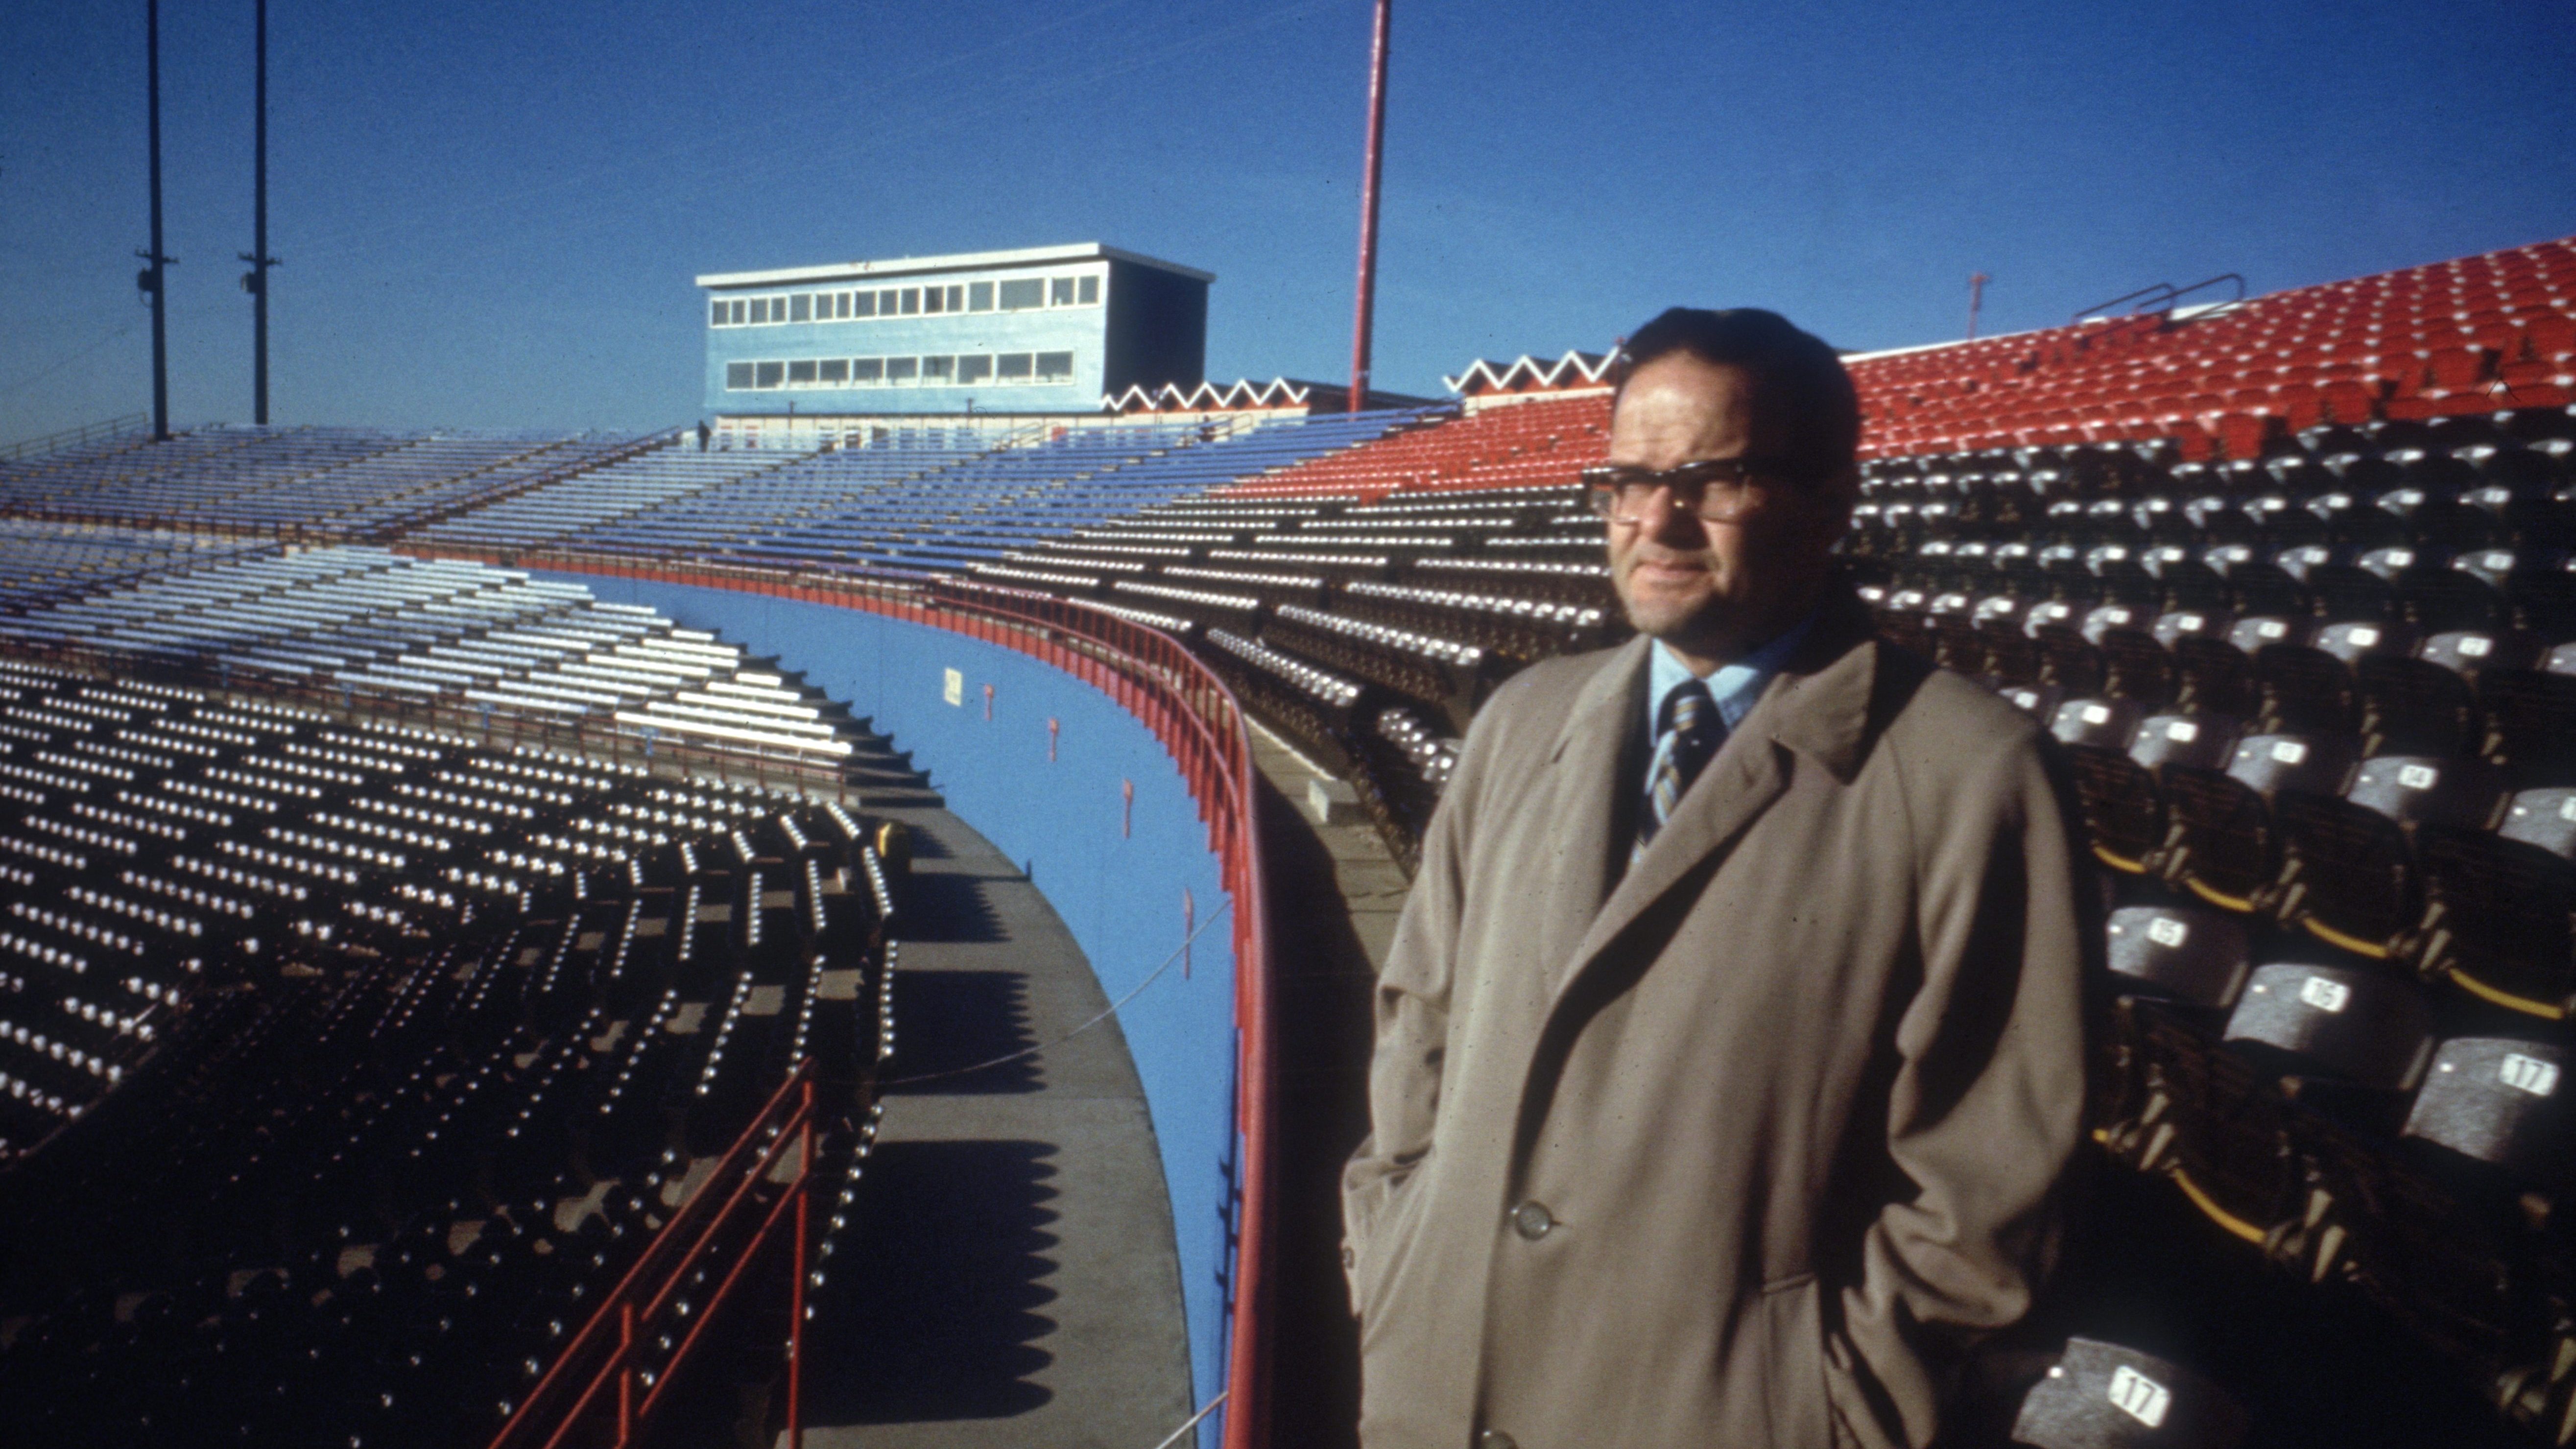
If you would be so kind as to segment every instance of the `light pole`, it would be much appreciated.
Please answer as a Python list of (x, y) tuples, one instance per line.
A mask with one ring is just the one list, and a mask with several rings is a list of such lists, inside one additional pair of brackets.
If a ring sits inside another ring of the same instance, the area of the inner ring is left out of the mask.
[(1351, 378), (1347, 411), (1363, 411), (1370, 381), (1377, 235), (1391, 0), (1376, 0), (1362, 200), (1362, 211)]
[(253, 267), (242, 279), (243, 288), (252, 296), (254, 307), (254, 423), (265, 427), (269, 421), (267, 271), (279, 261), (268, 255), (266, 219), (266, 0), (256, 0), (255, 81), (255, 183), (254, 244), (252, 252), (238, 257)]
[(158, 82), (158, 0), (147, 0), (147, 112), (149, 139), (150, 230), (149, 250), (138, 254), (148, 264), (138, 276), (138, 286), (148, 294), (151, 305), (153, 436), (155, 441), (169, 440), (165, 314), (166, 268), (176, 260), (163, 255), (161, 160)]

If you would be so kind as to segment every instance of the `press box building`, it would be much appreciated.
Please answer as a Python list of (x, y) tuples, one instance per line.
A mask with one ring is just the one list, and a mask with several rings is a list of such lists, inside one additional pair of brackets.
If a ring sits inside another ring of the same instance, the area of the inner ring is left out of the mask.
[(1204, 374), (1209, 273), (1094, 243), (697, 276), (707, 295), (706, 408), (728, 440), (759, 446), (765, 434), (782, 442), (791, 417), (795, 433), (832, 435), (836, 421), (899, 415), (909, 422), (1100, 413), (1103, 397), (1135, 386), (1198, 385)]

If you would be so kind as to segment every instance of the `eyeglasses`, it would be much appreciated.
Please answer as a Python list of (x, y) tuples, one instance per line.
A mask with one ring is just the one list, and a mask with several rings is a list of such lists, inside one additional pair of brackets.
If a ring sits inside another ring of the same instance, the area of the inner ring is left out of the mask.
[(1665, 471), (1617, 464), (1585, 468), (1580, 475), (1591, 511), (1613, 523), (1634, 524), (1642, 520), (1649, 497), (1658, 488), (1670, 489), (1673, 506), (1714, 524), (1736, 521), (1763, 505), (1768, 493), (1803, 477), (1806, 471), (1788, 459), (1749, 456), (1691, 461)]

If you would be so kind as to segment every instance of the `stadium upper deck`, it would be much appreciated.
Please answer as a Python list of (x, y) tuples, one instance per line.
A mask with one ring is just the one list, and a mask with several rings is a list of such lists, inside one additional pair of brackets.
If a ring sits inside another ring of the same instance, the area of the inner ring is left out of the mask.
[[(2308, 427), (2554, 409), (2576, 402), (2576, 241), (2556, 240), (2475, 257), (2209, 306), (2085, 320), (2063, 328), (1848, 357), (1864, 408), (1863, 457), (1880, 458), (2092, 443), (2167, 441), (2187, 460), (2254, 458)], [(1474, 363), (1450, 384), (1467, 395), (1468, 417), (1434, 433), (1255, 480), (1242, 491), (1266, 495), (1343, 493), (1372, 498), (1395, 489), (1571, 485), (1576, 470), (1601, 456), (1609, 410), (1604, 358), (1571, 353), (1556, 362)]]

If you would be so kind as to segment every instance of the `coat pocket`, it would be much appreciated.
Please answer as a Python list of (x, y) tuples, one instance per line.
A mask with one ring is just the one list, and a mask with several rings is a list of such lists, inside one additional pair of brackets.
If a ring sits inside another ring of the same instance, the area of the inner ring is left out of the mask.
[(1778, 1280), (1764, 1286), (1759, 1301), (1764, 1393), (1772, 1449), (1835, 1449), (1839, 1442), (1825, 1376), (1820, 1288), (1812, 1273)]
[(1355, 1305), (1360, 1321), (1363, 1347), (1373, 1340), (1386, 1317), (1391, 1294), (1410, 1254), (1414, 1239), (1413, 1220), (1419, 1216), (1419, 1203), (1430, 1185), (1418, 1175), (1403, 1184), (1362, 1247), (1358, 1247), (1351, 1273)]

